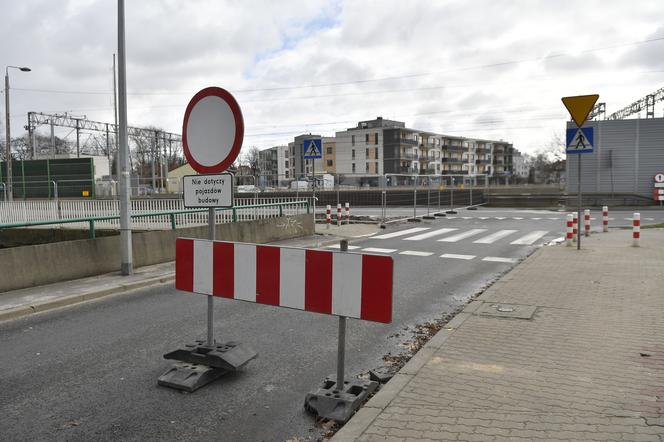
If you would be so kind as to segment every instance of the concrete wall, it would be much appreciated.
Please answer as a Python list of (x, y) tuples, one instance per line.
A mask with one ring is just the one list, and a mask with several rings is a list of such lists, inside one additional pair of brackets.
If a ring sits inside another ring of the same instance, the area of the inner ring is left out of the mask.
[[(119, 271), (121, 258), (120, 253), (119, 236), (89, 239), (4, 249), (0, 249), (0, 292)], [(263, 243), (314, 234), (313, 216), (309, 214), (295, 216), (216, 225), (216, 238), (220, 240), (259, 243)], [(133, 254), (134, 266), (137, 267), (171, 261), (175, 258), (175, 241), (176, 237), (207, 238), (207, 226), (164, 231), (152, 231), (132, 234)]]

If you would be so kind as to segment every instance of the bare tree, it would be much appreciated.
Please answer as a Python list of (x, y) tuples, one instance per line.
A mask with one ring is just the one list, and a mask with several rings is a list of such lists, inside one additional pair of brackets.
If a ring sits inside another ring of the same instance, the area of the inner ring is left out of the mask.
[(251, 172), (251, 175), (256, 176), (260, 176), (260, 149), (255, 146), (251, 146), (244, 152), (243, 159), (243, 163), (248, 166)]

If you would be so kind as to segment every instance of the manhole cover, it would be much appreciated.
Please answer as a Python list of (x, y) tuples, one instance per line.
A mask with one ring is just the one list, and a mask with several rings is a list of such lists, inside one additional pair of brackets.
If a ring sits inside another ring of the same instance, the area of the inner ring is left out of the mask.
[(538, 306), (522, 305), (510, 304), (488, 303), (485, 302), (475, 313), (482, 316), (490, 316), (506, 318), (521, 319), (532, 319), (533, 316)]

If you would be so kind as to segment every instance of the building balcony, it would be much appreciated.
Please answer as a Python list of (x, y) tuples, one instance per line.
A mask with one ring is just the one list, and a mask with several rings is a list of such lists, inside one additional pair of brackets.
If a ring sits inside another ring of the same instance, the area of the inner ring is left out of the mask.
[(491, 164), (491, 161), (487, 159), (479, 159), (475, 161), (475, 164), (482, 165)]
[(409, 145), (416, 146), (418, 145), (418, 141), (404, 138), (400, 138), (399, 140), (401, 144), (405, 144)]
[(445, 145), (443, 145), (442, 148), (443, 150), (460, 152), (461, 151), (467, 151), (468, 148), (464, 148), (463, 146)]

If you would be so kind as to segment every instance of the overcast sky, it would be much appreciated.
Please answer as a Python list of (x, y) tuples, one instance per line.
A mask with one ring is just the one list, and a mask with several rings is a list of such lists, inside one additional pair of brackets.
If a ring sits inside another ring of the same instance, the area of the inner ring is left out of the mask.
[[(234, 93), (243, 111), (246, 126), (244, 146), (268, 147), (289, 142), (299, 133), (331, 134), (377, 116), (404, 121), (408, 127), (461, 136), (508, 140), (523, 152), (533, 152), (549, 142), (556, 131), (562, 134), (568, 116), (560, 101), (561, 96), (598, 93), (609, 114), (664, 86), (664, 0), (541, 1), (437, 1), (397, 0), (365, 1), (281, 0), (277, 1), (165, 0), (126, 1), (128, 114), (129, 125), (151, 125), (180, 134), (185, 105), (197, 90), (214, 84)], [(13, 136), (23, 133), (27, 112), (69, 112), (103, 122), (113, 122), (112, 54), (117, 51), (117, 4), (111, 0), (2, 0), (3, 19), (0, 28), (0, 65), (26, 65), (33, 69), (29, 74), (10, 69)], [(663, 117), (664, 102), (656, 105), (656, 117)]]

